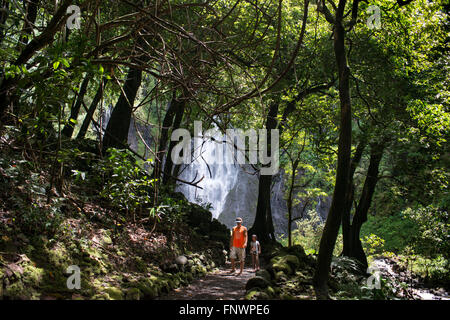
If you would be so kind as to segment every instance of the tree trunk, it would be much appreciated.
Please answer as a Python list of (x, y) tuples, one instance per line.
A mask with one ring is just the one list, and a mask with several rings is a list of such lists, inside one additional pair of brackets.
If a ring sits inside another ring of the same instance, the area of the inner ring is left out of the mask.
[(107, 125), (106, 132), (103, 139), (103, 153), (110, 147), (117, 148), (124, 148), (127, 142), (129, 127), (135, 98), (141, 83), (142, 75), (142, 71), (134, 68), (130, 68), (124, 86), (123, 90), (115, 106), (110, 119)]
[(355, 215), (352, 222), (351, 229), (351, 239), (349, 256), (355, 258), (361, 263), (365, 271), (368, 266), (367, 259), (360, 240), (360, 232), (362, 224), (367, 221), (367, 216), (371, 203), (375, 189), (378, 180), (379, 166), (382, 158), (384, 147), (382, 144), (373, 144), (371, 147), (371, 152), (369, 165), (360, 200), (356, 208)]
[(22, 31), (23, 35), (21, 36), (19, 41), (18, 48), (28, 43), (28, 39), (27, 35), (31, 35), (33, 31), (33, 25), (36, 21), (38, 8), (39, 0), (29, 0), (29, 1), (26, 5), (26, 18), (23, 25)]
[(361, 158), (366, 145), (365, 140), (361, 140), (356, 149), (354, 157), (351, 161), (351, 165), (349, 175), (349, 181), (347, 187), (347, 195), (345, 209), (342, 215), (342, 224), (343, 244), (343, 248), (342, 255), (349, 256), (350, 248), (351, 237), (350, 232), (350, 220), (352, 205), (354, 197), (354, 188), (353, 177)]
[(317, 266), (314, 278), (314, 283), (317, 299), (323, 299), (328, 298), (328, 281), (329, 273), (333, 252), (341, 221), (346, 205), (350, 167), (352, 131), (352, 120), (349, 78), (350, 70), (347, 61), (345, 49), (345, 30), (342, 22), (343, 18), (343, 13), (346, 1), (341, 0), (336, 14), (336, 19), (333, 32), (334, 36), (334, 50), (337, 63), (339, 78), (340, 118), (340, 129), (338, 147), (338, 159), (335, 185), (332, 202), (321, 239), (320, 244)]
[(272, 179), (272, 175), (260, 175), (259, 179), (258, 192), (258, 197), (256, 213), (255, 219), (253, 225), (249, 230), (249, 234), (256, 234), (258, 238), (261, 243), (266, 243), (270, 241), (269, 233), (269, 229), (267, 225), (267, 208), (270, 204), (270, 188)]
[(107, 81), (106, 77), (100, 84), (95, 96), (88, 110), (82, 125), (79, 131), (77, 136), (77, 140), (85, 139), (84, 138), (86, 133), (93, 118), (93, 116), (98, 104), (100, 101), (103, 95), (104, 88), (107, 82)]
[[(270, 199), (271, 195), (271, 188), (270, 186), (269, 188), (269, 193), (267, 209), (266, 216), (268, 229), (269, 239), (273, 242), (277, 241), (276, 240), (274, 226), (273, 222), (273, 218), (271, 210), (271, 203)], [(270, 185), (271, 187), (272, 183), (270, 183)], [(271, 181), (272, 182), (272, 178)]]
[[(173, 141), (170, 141), (170, 144), (166, 158), (166, 160), (164, 166), (163, 183), (164, 185), (173, 183), (173, 179), (171, 179), (172, 175), (173, 162), (171, 156), (172, 151), (175, 146), (177, 142)], [(185, 100), (183, 100), (178, 103), (177, 102), (175, 118), (173, 125), (172, 132), (180, 127), (184, 112), (186, 103)]]
[(83, 102), (84, 97), (87, 91), (89, 81), (90, 81), (92, 75), (89, 73), (87, 73), (80, 86), (80, 89), (75, 101), (71, 109), (70, 116), (67, 122), (62, 131), (62, 135), (69, 139), (72, 137), (75, 126), (81, 106)]
[(0, 44), (2, 43), (5, 36), (4, 30), (5, 28), (5, 24), (9, 14), (9, 0), (2, 0), (0, 5), (2, 10), (0, 12)]
[(156, 155), (154, 171), (153, 172), (152, 177), (159, 180), (161, 177), (164, 157), (166, 153), (167, 143), (169, 139), (169, 131), (173, 124), (176, 111), (180, 108), (177, 106), (181, 103), (176, 99), (175, 92), (172, 98), (168, 105), (167, 111), (164, 117), (161, 130), (161, 134), (159, 139), (159, 143), (158, 150)]
[[(260, 173), (259, 177), (258, 194), (258, 198), (255, 219), (253, 225), (249, 230), (249, 234), (256, 234), (261, 243), (267, 243), (274, 239), (274, 230), (270, 207), (270, 191), (272, 179), (272, 175), (261, 175)], [(266, 121), (267, 139), (268, 149), (270, 152), (271, 133), (271, 129), (276, 129), (277, 125), (277, 118), (279, 103), (274, 101), (270, 106)]]
[(296, 160), (292, 162), (292, 175), (289, 187), (288, 200), (287, 198), (288, 219), (288, 247), (292, 247), (292, 223), (293, 221), (292, 216), (293, 198), (293, 194), (297, 169), (299, 163), (299, 159), (296, 159)]

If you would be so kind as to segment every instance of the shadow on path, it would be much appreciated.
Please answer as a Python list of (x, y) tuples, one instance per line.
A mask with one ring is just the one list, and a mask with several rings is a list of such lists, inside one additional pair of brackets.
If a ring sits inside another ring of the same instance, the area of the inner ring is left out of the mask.
[(245, 269), (241, 275), (236, 276), (237, 272), (233, 274), (229, 274), (230, 269), (219, 269), (216, 271), (209, 274), (202, 278), (194, 280), (189, 286), (178, 288), (166, 295), (159, 298), (161, 300), (239, 300), (244, 298), (246, 292), (245, 287), (247, 281), (255, 275), (252, 269)]

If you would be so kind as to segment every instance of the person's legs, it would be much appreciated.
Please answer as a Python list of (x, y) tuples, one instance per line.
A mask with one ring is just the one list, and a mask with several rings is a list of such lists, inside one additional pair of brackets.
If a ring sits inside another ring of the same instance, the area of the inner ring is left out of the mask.
[(245, 258), (245, 249), (243, 248), (239, 248), (240, 267), (240, 271), (237, 275), (238, 277), (241, 273), (242, 274), (244, 268)]
[(234, 247), (232, 247), (230, 251), (230, 257), (232, 269), (230, 272), (231, 273), (235, 272), (235, 265), (236, 251)]
[(235, 259), (231, 258), (231, 262), (232, 270), (229, 272), (231, 273), (235, 272)]
[(256, 269), (257, 270), (261, 269), (260, 268), (259, 261), (259, 256), (257, 253), (255, 256), (256, 263), (255, 261)]
[(254, 271), (256, 268), (256, 264), (255, 255), (256, 254), (252, 253), (252, 264)]

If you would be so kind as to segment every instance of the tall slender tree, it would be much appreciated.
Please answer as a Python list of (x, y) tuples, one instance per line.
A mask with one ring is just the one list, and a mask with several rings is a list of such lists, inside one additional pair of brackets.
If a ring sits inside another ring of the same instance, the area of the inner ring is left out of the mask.
[(79, 91), (73, 104), (71, 109), (69, 118), (61, 133), (67, 138), (71, 138), (74, 131), (79, 112), (81, 107), (88, 88), (88, 84), (91, 78), (91, 74), (87, 73), (84, 78), (80, 86)]
[(122, 92), (115, 106), (108, 122), (103, 140), (102, 147), (104, 153), (109, 147), (118, 148), (124, 148), (127, 144), (128, 133), (131, 119), (132, 111), (135, 99), (142, 80), (142, 70), (130, 67), (123, 88)]
[[(350, 93), (350, 69), (347, 62), (347, 56), (345, 44), (346, 31), (344, 21), (344, 13), (347, 0), (340, 0), (335, 10), (334, 16), (328, 9), (324, 0), (322, 0), (318, 8), (324, 15), (328, 22), (333, 25), (333, 42), (335, 57), (338, 69), (339, 89), (340, 111), (340, 126), (338, 146), (338, 158), (335, 185), (331, 206), (329, 211), (320, 243), (318, 261), (314, 281), (316, 293), (318, 299), (328, 298), (328, 279), (332, 256), (342, 217), (342, 214), (345, 209), (348, 189), (350, 167), (352, 132), (352, 115)], [(352, 8), (352, 24), (356, 23), (359, 0), (354, 0)]]

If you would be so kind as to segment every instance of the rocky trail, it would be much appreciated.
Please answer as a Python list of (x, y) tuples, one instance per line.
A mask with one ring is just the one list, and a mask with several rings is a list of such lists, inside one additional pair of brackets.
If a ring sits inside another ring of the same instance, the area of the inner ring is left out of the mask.
[(241, 275), (237, 276), (237, 272), (230, 274), (230, 269), (219, 268), (203, 277), (194, 281), (188, 286), (176, 289), (168, 294), (164, 296), (159, 297), (160, 300), (239, 300), (244, 298), (246, 292), (245, 287), (247, 281), (255, 275), (252, 268), (245, 268)]

